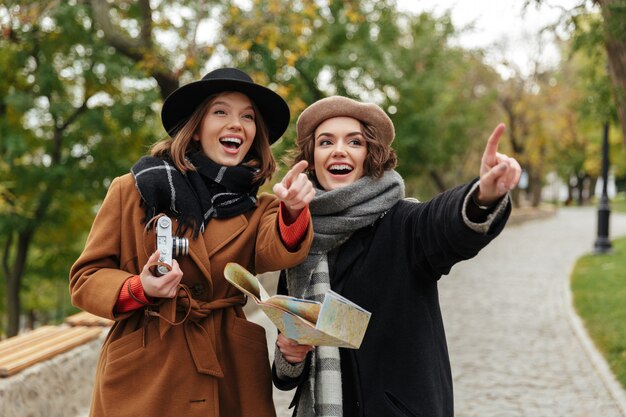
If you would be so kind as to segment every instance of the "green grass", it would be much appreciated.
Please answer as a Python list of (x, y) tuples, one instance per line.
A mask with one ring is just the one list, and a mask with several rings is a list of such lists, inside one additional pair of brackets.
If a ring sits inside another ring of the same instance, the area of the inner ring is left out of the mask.
[[(611, 198), (609, 198), (609, 207), (611, 212), (622, 213), (626, 213), (626, 191), (621, 191)], [(592, 206), (597, 207), (599, 203), (599, 197), (593, 197), (587, 204)]]
[(575, 266), (572, 278), (572, 289), (575, 308), (585, 324), (588, 332), (598, 348), (604, 355), (617, 379), (626, 387), (626, 238), (612, 241), (612, 252), (604, 255), (587, 255), (579, 259)]
[(612, 211), (619, 212), (626, 212), (626, 193), (622, 192), (619, 192), (610, 202), (610, 207)]

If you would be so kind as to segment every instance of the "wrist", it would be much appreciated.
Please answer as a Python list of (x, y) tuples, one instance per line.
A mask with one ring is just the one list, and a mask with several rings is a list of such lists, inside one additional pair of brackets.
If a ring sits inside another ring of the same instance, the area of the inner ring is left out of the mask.
[(127, 281), (127, 287), (128, 295), (136, 302), (144, 306), (152, 305), (151, 297), (146, 293), (142, 283), (139, 276), (136, 275)]
[(492, 209), (494, 205), (492, 204), (481, 204), (476, 197), (476, 193), (473, 193), (471, 196), (471, 202), (479, 209), (484, 211), (488, 211)]

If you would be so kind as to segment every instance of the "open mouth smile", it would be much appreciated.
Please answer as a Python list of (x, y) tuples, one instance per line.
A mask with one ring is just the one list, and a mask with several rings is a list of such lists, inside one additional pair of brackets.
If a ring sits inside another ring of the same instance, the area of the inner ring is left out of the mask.
[(351, 173), (354, 169), (354, 168), (347, 164), (343, 163), (339, 164), (334, 164), (330, 165), (327, 169), (332, 175), (347, 175)]
[(229, 150), (233, 150), (234, 151), (239, 149), (243, 143), (242, 139), (237, 137), (224, 137), (219, 139), (220, 144), (225, 148)]

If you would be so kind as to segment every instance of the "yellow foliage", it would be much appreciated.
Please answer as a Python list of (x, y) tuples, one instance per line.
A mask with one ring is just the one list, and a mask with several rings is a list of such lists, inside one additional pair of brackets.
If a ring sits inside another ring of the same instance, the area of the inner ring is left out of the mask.
[(314, 3), (316, 2), (311, 2), (304, 7), (302, 13), (305, 16), (312, 19), (318, 16), (319, 14), (319, 7)]
[(185, 61), (185, 66), (188, 68), (194, 67), (196, 65), (197, 61), (194, 55), (187, 55)]
[(297, 20), (296, 22), (291, 25), (291, 30), (296, 37), (298, 37), (302, 35), (305, 25), (303, 24), (301, 20)]
[(288, 97), (291, 92), (292, 88), (291, 87), (284, 84), (279, 84), (277, 88), (276, 89), (276, 93), (283, 97)]
[(346, 10), (346, 17), (350, 23), (356, 24), (357, 23), (362, 23), (364, 20), (364, 16), (357, 11), (352, 9), (353, 8), (350, 8)]
[(290, 103), (290, 107), (294, 115), (296, 114), (300, 114), (307, 106), (307, 104), (299, 97), (295, 97)]
[(235, 18), (240, 16), (241, 12), (239, 8), (239, 7), (232, 5), (229, 9), (229, 13), (231, 17)]
[(298, 40), (297, 44), (300, 52), (300, 56), (306, 56), (309, 52), (310, 51), (309, 44), (308, 42), (302, 40)]
[(293, 67), (298, 59), (298, 56), (295, 54), (291, 53), (286, 57), (287, 59), (287, 65), (290, 65), (288, 66)]
[(272, 14), (274, 14), (276, 15), (280, 13), (281, 7), (281, 2), (277, 0), (271, 0), (269, 3), (268, 7), (268, 11)]

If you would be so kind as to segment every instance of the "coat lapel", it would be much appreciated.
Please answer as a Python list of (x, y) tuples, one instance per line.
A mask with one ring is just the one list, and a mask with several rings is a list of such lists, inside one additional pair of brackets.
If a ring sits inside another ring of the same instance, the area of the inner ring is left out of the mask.
[(202, 275), (206, 277), (208, 287), (207, 290), (209, 294), (213, 293), (212, 283), (211, 265), (210, 258), (222, 248), (243, 232), (248, 225), (248, 221), (244, 215), (239, 215), (234, 217), (226, 219), (213, 219), (208, 222), (205, 232), (196, 240), (190, 240), (188, 255), (199, 270)]
[(213, 219), (207, 223), (207, 229), (204, 234), (204, 238), (206, 246), (206, 250), (209, 258), (244, 231), (248, 225), (248, 220), (243, 214), (229, 218), (223, 219)]

